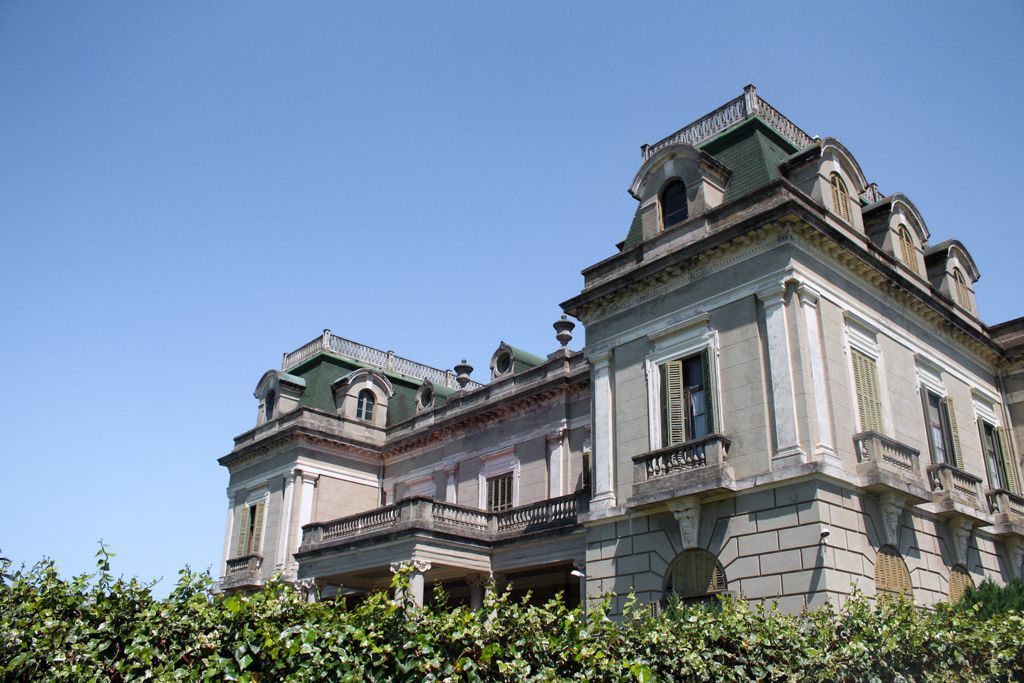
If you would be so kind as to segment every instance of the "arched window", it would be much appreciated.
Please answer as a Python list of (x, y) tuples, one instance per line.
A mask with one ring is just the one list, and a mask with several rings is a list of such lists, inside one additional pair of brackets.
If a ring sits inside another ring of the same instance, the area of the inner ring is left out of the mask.
[(918, 273), (918, 267), (915, 247), (909, 231), (906, 226), (901, 224), (898, 230), (901, 252), (901, 259), (906, 266), (911, 269), (914, 273)]
[(848, 222), (851, 222), (850, 197), (846, 185), (838, 173), (832, 173), (831, 177), (834, 211), (841, 218)]
[(685, 220), (688, 216), (688, 212), (686, 188), (683, 182), (677, 179), (670, 182), (662, 191), (660, 201), (662, 224), (662, 229), (666, 229)]
[(891, 546), (882, 546), (877, 553), (874, 568), (875, 572), (876, 592), (877, 597), (892, 596), (903, 596), (912, 597), (912, 586), (908, 568), (905, 562), (896, 549)]
[(673, 559), (666, 572), (664, 595), (666, 599), (674, 593), (683, 601), (691, 601), (713, 596), (726, 590), (727, 582), (723, 568), (714, 555), (707, 551), (699, 549), (691, 549), (682, 552)]
[(968, 589), (974, 587), (974, 583), (967, 570), (963, 565), (955, 565), (950, 572), (949, 595), (950, 602), (956, 602), (960, 600)]
[(359, 419), (372, 422), (375, 400), (375, 395), (370, 389), (364, 389), (358, 395), (356, 417)]
[(968, 288), (964, 276), (959, 268), (953, 268), (953, 274), (957, 303), (964, 308), (970, 310), (970, 298), (968, 292)]
[(276, 399), (276, 393), (272, 390), (266, 394), (264, 401), (264, 421), (269, 423), (273, 418)]

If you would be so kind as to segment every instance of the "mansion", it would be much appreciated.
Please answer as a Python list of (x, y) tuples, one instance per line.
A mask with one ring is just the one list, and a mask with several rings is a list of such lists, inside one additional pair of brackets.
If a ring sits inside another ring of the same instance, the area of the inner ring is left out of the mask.
[[(728, 593), (752, 600), (774, 599), (789, 613), (841, 601), (856, 587), (871, 596), (906, 593), (923, 605), (953, 599), (988, 577), (1001, 584), (1024, 571), (1024, 514), (1019, 453), (1024, 440), (1024, 318), (990, 326), (978, 319), (974, 288), (981, 274), (965, 246), (955, 239), (932, 244), (928, 225), (908, 196), (884, 193), (868, 180), (852, 153), (836, 138), (812, 138), (747, 86), (741, 95), (656, 143), (646, 146), (630, 188), (637, 210), (614, 254), (584, 270), (583, 290), (565, 302), (549, 352), (535, 355), (501, 342), (491, 358), (486, 384), (474, 381), (466, 361), (444, 371), (325, 332), (263, 374), (256, 386), (257, 420), (219, 461), (230, 472), (221, 590), (254, 589), (278, 573), (327, 597), (358, 597), (388, 587), (397, 565), (411, 564), (410, 591), (419, 602), (440, 584), (452, 603), (479, 606), (489, 580), (540, 601), (561, 592), (571, 605), (614, 592), (616, 610), (632, 591), (640, 602), (658, 604), (672, 593), (687, 601)], [(583, 323), (583, 351), (568, 349), (575, 323)]]

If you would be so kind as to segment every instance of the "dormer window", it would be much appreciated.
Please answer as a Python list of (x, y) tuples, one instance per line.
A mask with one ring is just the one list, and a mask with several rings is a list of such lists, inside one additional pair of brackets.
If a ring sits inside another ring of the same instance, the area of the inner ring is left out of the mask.
[(364, 389), (358, 394), (356, 415), (357, 419), (372, 422), (375, 400), (374, 393), (368, 389)]
[(660, 204), (663, 230), (683, 221), (688, 217), (687, 192), (683, 182), (677, 179), (672, 181), (663, 189), (660, 199)]
[(850, 206), (850, 197), (845, 183), (838, 173), (832, 173), (831, 180), (834, 210), (837, 215), (848, 223), (852, 222), (852, 218)]
[(495, 362), (495, 367), (499, 375), (503, 375), (509, 373), (512, 368), (512, 358), (511, 353), (505, 352), (498, 356)]
[(953, 268), (953, 275), (956, 298), (958, 304), (965, 309), (970, 310), (970, 298), (965, 278), (962, 272), (959, 268)]
[(900, 224), (898, 230), (898, 235), (900, 246), (901, 259), (908, 268), (916, 274), (919, 273), (917, 262), (916, 250), (911, 236), (909, 231), (905, 225)]

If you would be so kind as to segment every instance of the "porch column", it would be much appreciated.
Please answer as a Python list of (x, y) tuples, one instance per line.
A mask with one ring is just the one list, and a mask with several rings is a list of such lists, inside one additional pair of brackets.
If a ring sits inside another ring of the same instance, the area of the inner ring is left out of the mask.
[(564, 419), (558, 430), (546, 437), (548, 463), (548, 498), (554, 498), (563, 495), (563, 463), (564, 439), (567, 429)]
[(483, 595), (484, 579), (479, 575), (472, 575), (466, 578), (470, 591), (470, 608), (475, 611), (482, 609), (483, 605)]
[(290, 542), (292, 519), (292, 512), (294, 493), (294, 484), (297, 473), (293, 470), (284, 476), (284, 488), (283, 507), (279, 532), (279, 538), (276, 562), (276, 568), (286, 574), (292, 562)]
[(770, 370), (771, 392), (776, 442), (775, 458), (799, 455), (800, 451), (799, 444), (791, 360), (790, 355), (790, 343), (786, 320), (785, 305), (786, 288), (784, 282), (774, 287), (758, 292), (757, 296), (763, 303)]
[(611, 379), (611, 351), (604, 351), (588, 357), (592, 364), (593, 392), (592, 436), (592, 495), (591, 510), (607, 509), (616, 505), (616, 498), (614, 490), (614, 438), (613, 407)]
[(412, 600), (415, 605), (421, 607), (424, 602), (425, 573), (431, 569), (431, 562), (415, 560), (411, 563), (412, 570), (409, 576), (409, 589)]

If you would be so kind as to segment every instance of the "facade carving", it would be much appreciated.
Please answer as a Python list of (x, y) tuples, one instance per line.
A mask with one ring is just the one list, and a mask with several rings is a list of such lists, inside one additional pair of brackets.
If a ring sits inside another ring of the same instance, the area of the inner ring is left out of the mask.
[(839, 140), (811, 138), (748, 86), (741, 95), (644, 150), (631, 186), (638, 210), (617, 253), (584, 270), (584, 288), (561, 307), (587, 328), (583, 350), (570, 350), (574, 324), (564, 316), (555, 323), (551, 352), (537, 356), (502, 342), (491, 358), (488, 383), (473, 381), (465, 360), (444, 371), (336, 336), (328, 330), (283, 358), (281, 369), (268, 370), (257, 384), (258, 421), (220, 461), (230, 473), (221, 585), (224, 590), (255, 589), (277, 571), (318, 599), (353, 598), (388, 587), (394, 566), (409, 565), (411, 598), (420, 602), (431, 586), (443, 586), (452, 601), (479, 607), (489, 578), (540, 601), (561, 591), (572, 604), (614, 592), (616, 609), (628, 593), (657, 606), (673, 591), (688, 601), (728, 592), (754, 600), (772, 599), (791, 612), (842, 601), (855, 586), (872, 596), (878, 589), (877, 561), (899, 568), (917, 602), (928, 605), (986, 577), (1000, 583), (1024, 573), (1024, 514), (1020, 446), (1024, 433), (1024, 318), (989, 326), (976, 317), (978, 268), (964, 245), (952, 239), (931, 246), (931, 232), (909, 197), (881, 192)]

